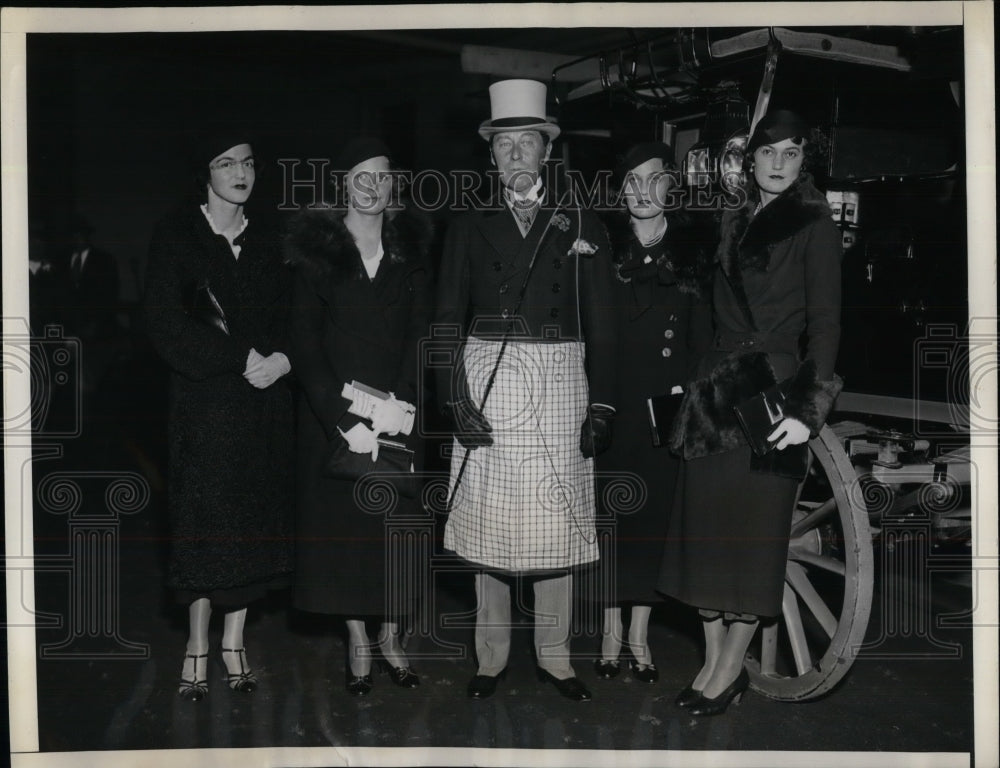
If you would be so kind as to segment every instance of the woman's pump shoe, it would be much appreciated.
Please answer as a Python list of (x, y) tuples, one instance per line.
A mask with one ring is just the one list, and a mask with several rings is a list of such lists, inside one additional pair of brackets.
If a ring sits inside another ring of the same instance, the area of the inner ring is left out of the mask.
[(698, 699), (687, 708), (692, 715), (701, 716), (707, 716), (723, 714), (731, 702), (739, 704), (743, 694), (749, 686), (749, 676), (746, 669), (742, 669), (737, 679), (715, 698), (708, 698), (702, 693)]
[(203, 671), (203, 677), (198, 678), (198, 660), (205, 659), (203, 670), (207, 667), (207, 653), (198, 655), (189, 654), (185, 654), (185, 659), (194, 659), (193, 665), (192, 678), (188, 679), (183, 677), (183, 673), (179, 684), (178, 693), (182, 699), (189, 701), (199, 701), (207, 694), (208, 688), (207, 674), (206, 676)]
[(680, 692), (675, 699), (675, 704), (682, 708), (688, 708), (702, 697), (702, 692), (689, 685)]
[(598, 659), (594, 661), (594, 669), (597, 676), (603, 679), (611, 679), (617, 676), (620, 672), (620, 663), (617, 659), (613, 660)]
[(239, 662), (239, 672), (230, 672), (227, 664), (227, 681), (230, 688), (235, 691), (246, 693), (251, 693), (255, 691), (258, 684), (255, 676), (246, 663), (246, 655), (245, 648), (234, 649), (222, 648), (223, 660), (225, 665), (225, 654), (235, 654)]

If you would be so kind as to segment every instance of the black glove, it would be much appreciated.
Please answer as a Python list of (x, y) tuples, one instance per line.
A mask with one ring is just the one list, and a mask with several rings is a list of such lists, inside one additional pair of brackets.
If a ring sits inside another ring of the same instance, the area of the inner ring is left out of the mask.
[(489, 446), (493, 444), (493, 440), (491, 436), (492, 428), (480, 409), (469, 399), (461, 399), (448, 403), (447, 409), (454, 425), (456, 437), (460, 444), (469, 450), (473, 450), (481, 446)]
[(580, 450), (585, 458), (593, 458), (605, 452), (611, 446), (615, 413), (613, 409), (607, 406), (599, 405), (589, 405), (588, 414), (582, 426), (580, 440)]

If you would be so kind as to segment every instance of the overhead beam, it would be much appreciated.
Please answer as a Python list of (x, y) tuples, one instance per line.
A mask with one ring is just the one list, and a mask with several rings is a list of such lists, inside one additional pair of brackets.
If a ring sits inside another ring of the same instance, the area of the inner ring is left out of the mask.
[[(574, 61), (579, 57), (568, 55), (537, 51), (500, 47), (473, 45), (463, 45), (460, 54), (462, 71), (469, 74), (484, 74), (502, 77), (534, 79), (548, 82), (554, 69)], [(597, 78), (600, 74), (598, 60), (591, 58), (580, 62), (576, 65), (560, 70), (559, 77), (560, 81), (583, 82)]]
[[(786, 51), (815, 57), (906, 71), (911, 70), (910, 62), (900, 54), (898, 47), (871, 43), (859, 40), (820, 33), (792, 31), (784, 28), (776, 27), (772, 31)], [(750, 31), (733, 37), (711, 42), (710, 49), (713, 60), (768, 47), (769, 33), (767, 28)]]

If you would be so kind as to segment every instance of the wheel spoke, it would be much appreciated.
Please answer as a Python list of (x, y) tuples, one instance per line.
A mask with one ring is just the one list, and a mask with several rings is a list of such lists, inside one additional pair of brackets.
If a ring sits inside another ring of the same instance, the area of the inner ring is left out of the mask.
[(761, 654), (760, 665), (762, 674), (771, 676), (775, 676), (776, 672), (777, 639), (778, 635), (778, 622), (773, 622), (763, 627), (761, 633)]
[(798, 537), (817, 526), (820, 522), (833, 513), (837, 511), (837, 506), (835, 498), (831, 498), (811, 510), (807, 515), (792, 526), (790, 536), (793, 539)]
[(824, 555), (819, 555), (793, 547), (789, 547), (789, 559), (807, 563), (842, 576), (846, 574), (846, 567), (844, 563), (836, 558)]
[(802, 625), (801, 618), (796, 597), (790, 586), (785, 583), (782, 604), (782, 610), (798, 675), (803, 675), (809, 671), (811, 661), (807, 643)]
[(837, 628), (837, 620), (815, 589), (809, 580), (805, 570), (800, 564), (788, 561), (786, 569), (786, 579), (820, 624), (828, 637), (833, 638)]

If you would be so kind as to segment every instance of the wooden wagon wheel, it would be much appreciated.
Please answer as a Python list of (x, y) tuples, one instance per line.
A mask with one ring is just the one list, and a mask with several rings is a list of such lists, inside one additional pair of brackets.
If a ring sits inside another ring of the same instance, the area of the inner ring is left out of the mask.
[(811, 458), (809, 473), (801, 486), (793, 517), (781, 615), (773, 622), (763, 623), (746, 659), (753, 689), (766, 696), (782, 701), (801, 701), (815, 698), (831, 690), (850, 669), (866, 631), (870, 611), (874, 576), (871, 531), (855, 471), (834, 431), (828, 425), (810, 442)]

